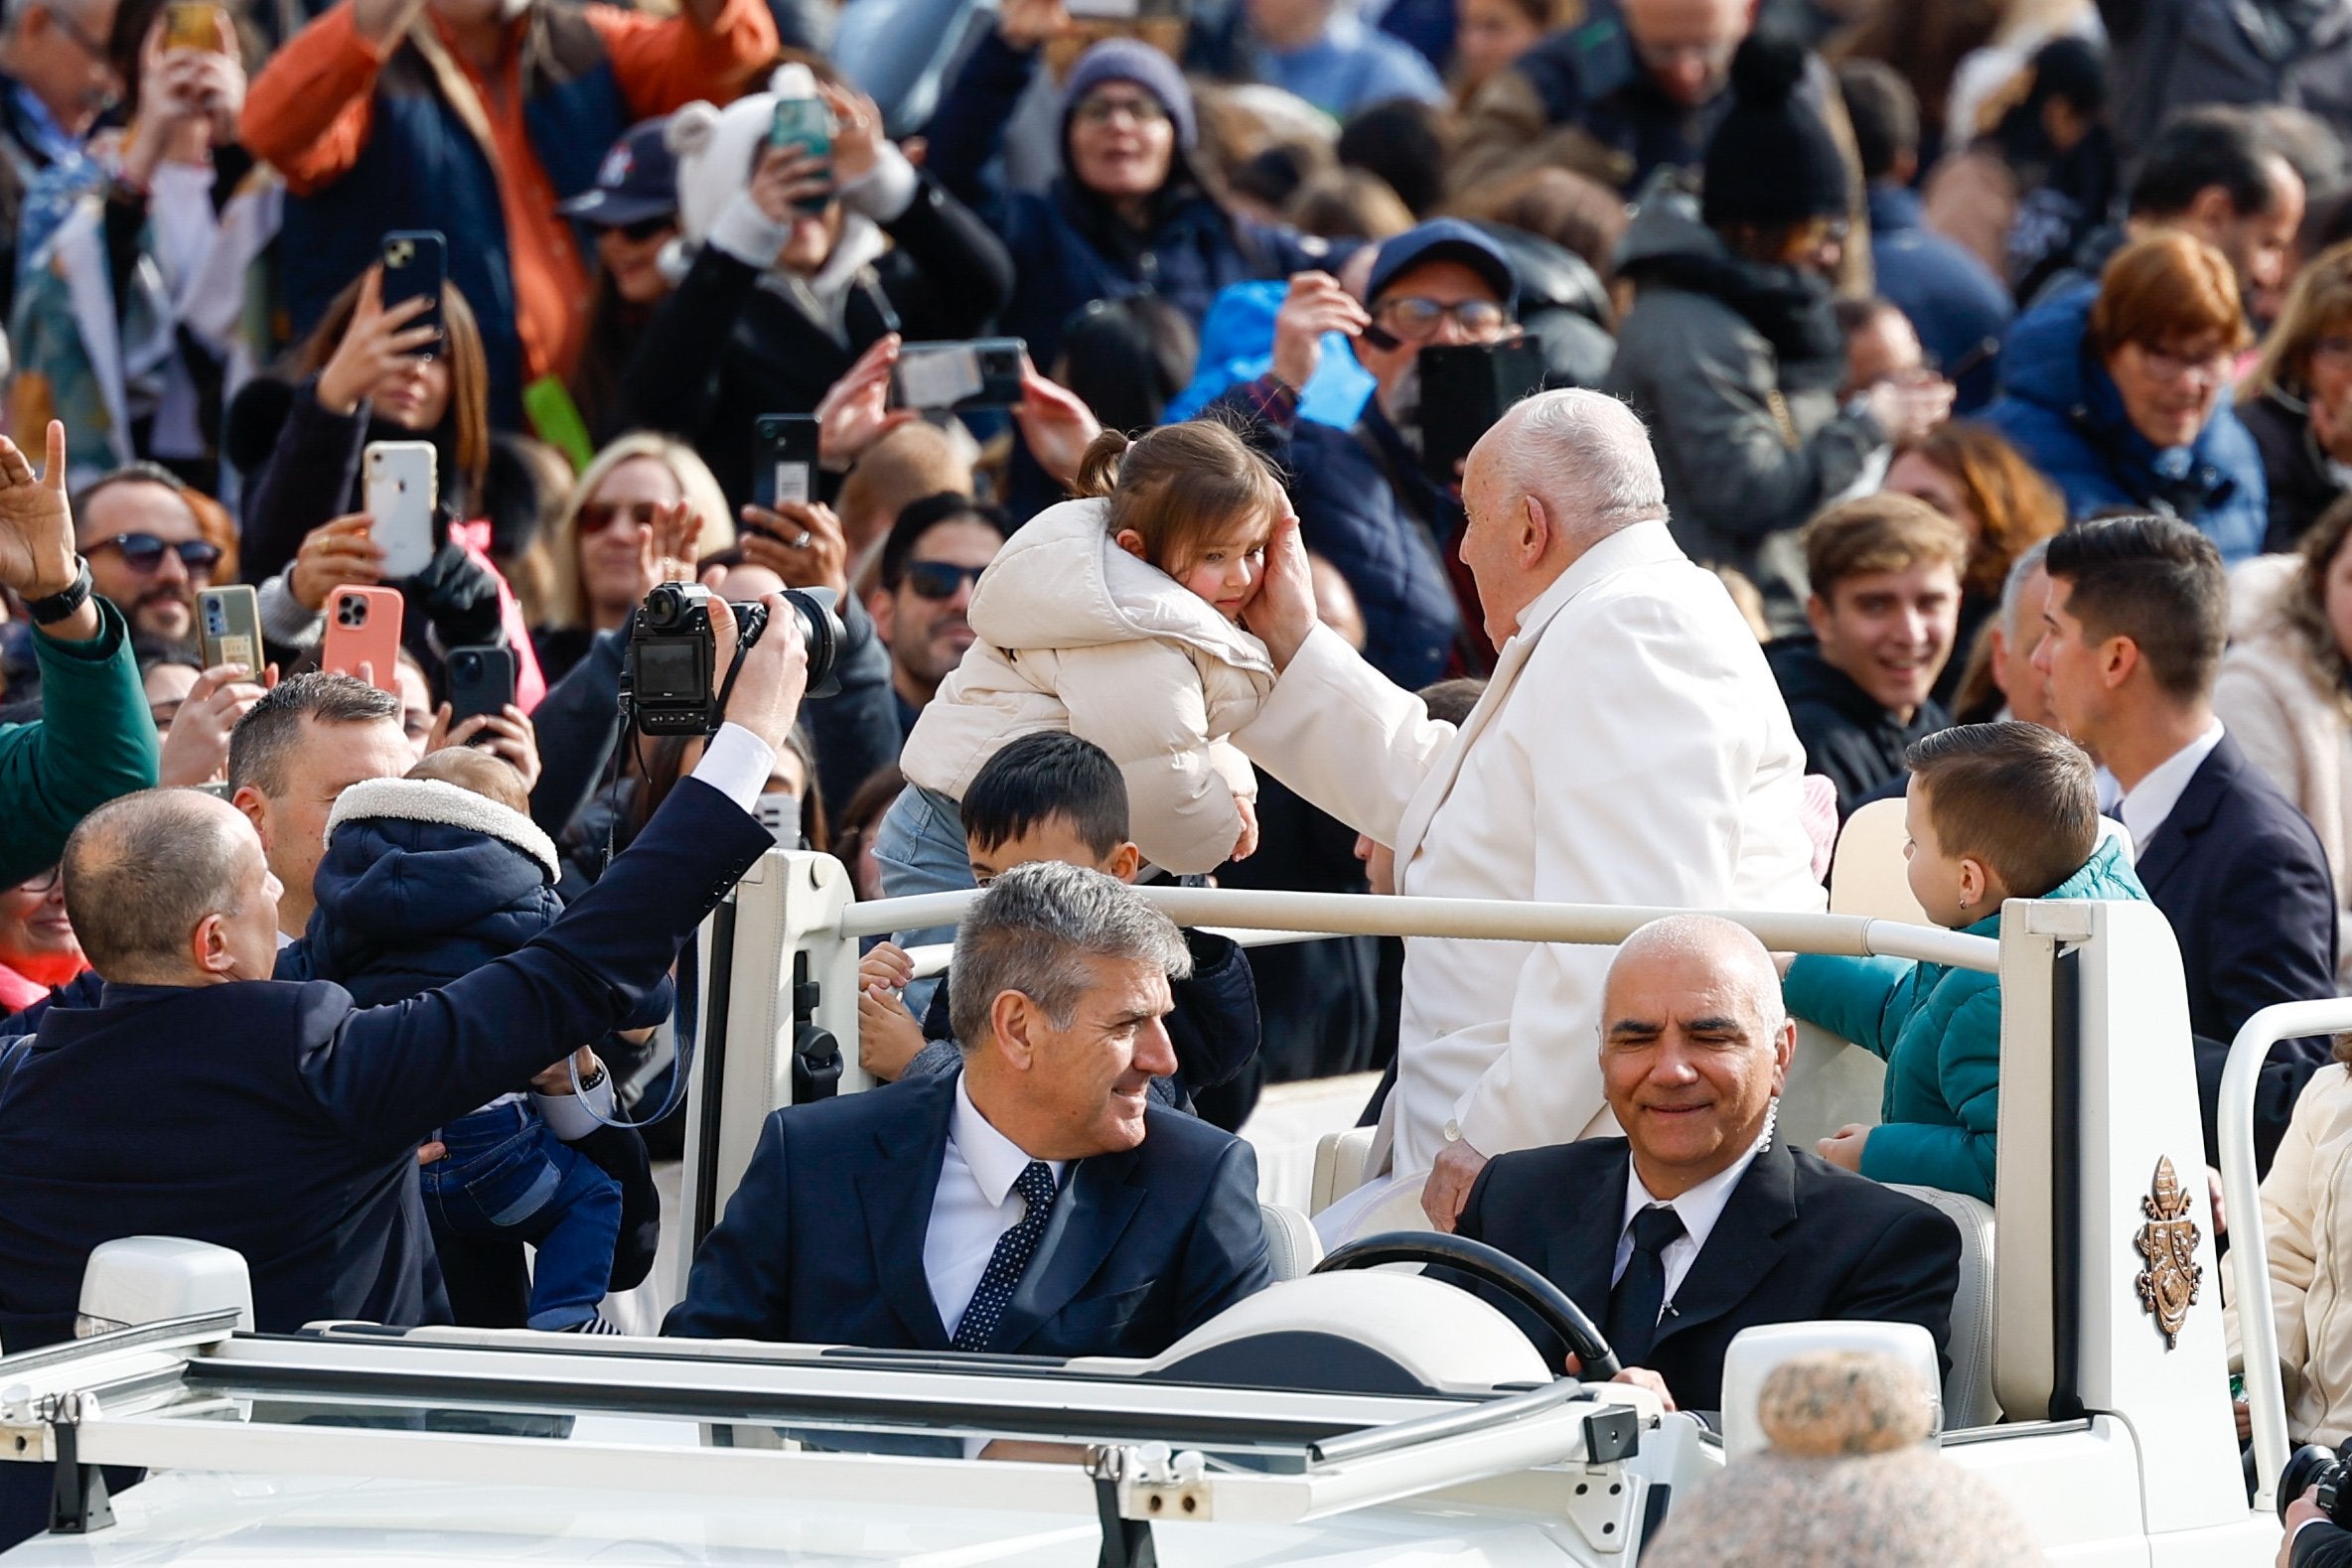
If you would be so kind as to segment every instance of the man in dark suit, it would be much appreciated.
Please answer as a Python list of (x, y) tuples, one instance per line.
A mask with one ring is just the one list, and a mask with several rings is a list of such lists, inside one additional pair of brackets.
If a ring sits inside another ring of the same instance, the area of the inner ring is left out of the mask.
[[(1825, 1319), (1916, 1322), (1946, 1352), (1961, 1244), (1952, 1222), (1932, 1208), (1787, 1145), (1772, 1134), (1773, 1109), (1796, 1046), (1771, 957), (1745, 928), (1713, 917), (1676, 916), (1644, 926), (1622, 945), (1606, 977), (1600, 1062), (1608, 1104), (1626, 1134), (1501, 1155), (1484, 1168), (1462, 1213), (1457, 1233), (1489, 1243), (1540, 1270), (1597, 1321), (1627, 1369), (1618, 1380), (1640, 1383), (1689, 1409), (1719, 1409), (1723, 1357), (1734, 1336), (1755, 1325)], [(1506, 1307), (1556, 1365), (1567, 1350), (1519, 1311)]]
[[(2330, 870), (2316, 832), (2296, 807), (2248, 761), (2215, 716), (2210, 697), (2227, 636), (2227, 580), (2217, 549), (2197, 529), (2170, 519), (2133, 516), (2087, 524), (2054, 537), (2046, 558), (2051, 584), (2035, 665), (2044, 675), (2053, 720), (2111, 770), (2125, 790), (2119, 814), (2135, 841), (2137, 875), (2173, 928), (2183, 956), (2209, 1161), (2218, 1159), (2215, 1108), (2229, 1043), (2252, 1014), (2271, 1004), (2335, 996), (2336, 907)], [(2329, 1057), (2329, 1041), (2318, 1038), (2279, 1043), (2263, 1069), (2256, 1107), (2257, 1162), (2266, 1170), (2304, 1083)]]
[(663, 1325), (666, 1335), (1061, 1355), (1153, 1355), (1270, 1279), (1250, 1147), (1207, 1123), (1148, 1102), (1149, 1081), (1177, 1067), (1161, 1020), (1171, 1007), (1169, 980), (1190, 968), (1181, 933), (1128, 887), (1101, 873), (1053, 861), (1004, 872), (971, 908), (956, 935), (952, 1023), (964, 1057), (960, 1070), (774, 1113), (720, 1225), (702, 1243), (684, 1299)]

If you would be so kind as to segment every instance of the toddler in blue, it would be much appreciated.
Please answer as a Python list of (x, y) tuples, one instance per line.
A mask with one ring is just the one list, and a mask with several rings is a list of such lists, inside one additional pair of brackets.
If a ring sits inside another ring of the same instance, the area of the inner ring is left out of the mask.
[[(316, 877), (317, 907), (304, 937), (311, 974), (341, 984), (365, 1007), (416, 996), (526, 944), (560, 914), (556, 847), (530, 820), (520, 776), (492, 754), (460, 747), (430, 754), (404, 777), (357, 784), (340, 794), (329, 819), (327, 848)], [(537, 1330), (608, 1332), (596, 1309), (607, 1291), (622, 1219), (622, 1191), (616, 1180), (564, 1139), (583, 1137), (599, 1125), (573, 1094), (565, 1063), (437, 1132), (446, 1154), (419, 1169), (422, 1195), (433, 1232), (446, 1253), (453, 1238), (503, 1238), (536, 1247), (526, 1325)], [(592, 1106), (611, 1107), (610, 1084), (586, 1047), (571, 1060)], [(673, 994), (665, 983), (630, 1027), (648, 1027), (668, 1014)]]

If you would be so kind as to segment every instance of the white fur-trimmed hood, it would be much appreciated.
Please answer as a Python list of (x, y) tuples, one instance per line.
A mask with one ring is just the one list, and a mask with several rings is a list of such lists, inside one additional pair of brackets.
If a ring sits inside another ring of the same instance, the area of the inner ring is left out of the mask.
[(400, 820), (426, 822), (476, 832), (499, 839), (535, 860), (551, 880), (560, 878), (561, 870), (555, 843), (530, 818), (487, 797), (442, 781), (390, 778), (366, 781), (349, 786), (338, 797), (326, 825), (329, 838), (343, 823), (360, 820)]

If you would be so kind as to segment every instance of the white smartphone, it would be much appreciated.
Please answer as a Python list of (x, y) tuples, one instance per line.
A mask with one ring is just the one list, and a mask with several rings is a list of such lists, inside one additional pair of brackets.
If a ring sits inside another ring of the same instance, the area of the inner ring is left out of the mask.
[(413, 576), (428, 566), (437, 550), (437, 451), (429, 442), (374, 442), (365, 448), (366, 507), (371, 519), (371, 537), (384, 554), (383, 577), (390, 582)]

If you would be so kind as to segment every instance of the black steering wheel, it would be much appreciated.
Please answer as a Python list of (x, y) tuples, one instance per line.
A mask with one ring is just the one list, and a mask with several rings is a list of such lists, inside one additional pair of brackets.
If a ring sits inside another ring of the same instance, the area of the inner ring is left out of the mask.
[(1325, 1256), (1312, 1272), (1316, 1274), (1361, 1269), (1401, 1262), (1436, 1265), (1457, 1271), (1503, 1292), (1535, 1315), (1546, 1329), (1557, 1335), (1580, 1359), (1582, 1379), (1608, 1381), (1624, 1369), (1618, 1358), (1590, 1318), (1569, 1296), (1532, 1267), (1487, 1243), (1454, 1234), (1431, 1231), (1385, 1232), (1346, 1243)]

